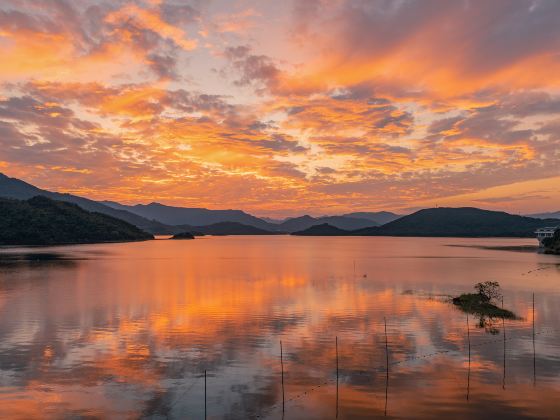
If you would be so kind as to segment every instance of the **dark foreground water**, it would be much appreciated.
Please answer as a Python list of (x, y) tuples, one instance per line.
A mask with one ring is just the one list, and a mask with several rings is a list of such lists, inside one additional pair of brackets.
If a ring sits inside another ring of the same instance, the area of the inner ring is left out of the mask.
[[(280, 340), (283, 347), (285, 419), (300, 419), (388, 417), (402, 418), (559, 418), (560, 406), (560, 257), (472, 247), (534, 244), (536, 240), (427, 238), (316, 238), (277, 236), (269, 237), (210, 237), (189, 241), (169, 241), (42, 248), (13, 248), (0, 250), (0, 418), (205, 418), (204, 370), (207, 374), (207, 418), (282, 418)], [(466, 315), (449, 303), (447, 296), (470, 290), (476, 281), (498, 280), (504, 289), (504, 306), (516, 312), (521, 320), (481, 320), (470, 317), (470, 359)], [(384, 320), (386, 317), (389, 370), (387, 380)], [(335, 341), (338, 336), (338, 394)], [(535, 297), (535, 318), (532, 311), (532, 293)]]

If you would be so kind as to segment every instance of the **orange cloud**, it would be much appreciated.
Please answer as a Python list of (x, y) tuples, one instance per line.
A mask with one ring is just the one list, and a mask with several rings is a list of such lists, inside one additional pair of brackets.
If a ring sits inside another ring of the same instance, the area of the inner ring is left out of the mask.
[[(128, 24), (131, 20), (137, 23), (143, 28), (154, 31), (159, 34), (164, 38), (172, 40), (176, 44), (185, 50), (192, 50), (196, 48), (197, 44), (196, 40), (187, 38), (185, 31), (164, 21), (156, 10), (145, 9), (133, 4), (129, 4), (124, 6), (120, 9), (109, 14), (105, 17), (105, 21), (115, 27), (115, 30), (120, 31), (121, 25)], [(130, 34), (126, 34), (123, 36), (130, 36)]]
[[(460, 6), (456, 2), (358, 3), (341, 1), (314, 7), (312, 3), (292, 9), (264, 2), (250, 4), (241, 12), (232, 5), (182, 5), (162, 1), (104, 5), (39, 8), (0, 7), (0, 51), (7, 62), (0, 69), (0, 135), (3, 142), (0, 157), (11, 176), (24, 176), (44, 187), (129, 202), (158, 200), (172, 204), (217, 207), (243, 207), (253, 212), (282, 213), (288, 208), (306, 206), (302, 211), (320, 214), (355, 209), (402, 208), (533, 180), (557, 177), (560, 103), (558, 88), (557, 24), (551, 19), (558, 6), (544, 2), (533, 7), (517, 3), (511, 10), (499, 2)], [(198, 45), (191, 33), (204, 32), (205, 45)], [(533, 206), (530, 199), (514, 202), (520, 208)], [(553, 193), (550, 206), (560, 203), (560, 195)]]

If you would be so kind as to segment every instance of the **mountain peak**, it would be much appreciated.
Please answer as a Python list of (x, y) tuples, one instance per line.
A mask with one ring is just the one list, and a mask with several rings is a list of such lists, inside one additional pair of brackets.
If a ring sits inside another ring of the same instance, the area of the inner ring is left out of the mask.
[(345, 236), (350, 234), (349, 231), (338, 228), (327, 223), (323, 223), (321, 224), (315, 225), (303, 230), (292, 233), (292, 235), (299, 236)]
[(303, 221), (308, 220), (315, 220), (315, 218), (307, 214), (305, 214), (305, 215), (293, 217), (288, 218), (284, 221), (297, 220)]
[(368, 235), (415, 236), (465, 237), (529, 237), (534, 236), (534, 230), (544, 225), (542, 220), (509, 214), (505, 212), (486, 210), (473, 207), (440, 207), (423, 209), (374, 229), (363, 229), (357, 234)]

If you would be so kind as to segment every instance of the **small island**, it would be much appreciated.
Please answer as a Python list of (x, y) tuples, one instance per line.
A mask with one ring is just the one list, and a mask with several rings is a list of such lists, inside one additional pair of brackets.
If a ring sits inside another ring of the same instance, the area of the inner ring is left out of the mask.
[(518, 317), (512, 312), (499, 307), (492, 303), (493, 302), (501, 298), (501, 294), (500, 287), (498, 282), (487, 281), (485, 282), (476, 284), (474, 287), (477, 293), (466, 293), (452, 299), (453, 304), (457, 306), (465, 312), (493, 317), (512, 319), (516, 319)]
[(182, 233), (178, 233), (172, 236), (170, 239), (175, 240), (190, 240), (195, 239), (195, 236), (190, 232), (180, 232)]

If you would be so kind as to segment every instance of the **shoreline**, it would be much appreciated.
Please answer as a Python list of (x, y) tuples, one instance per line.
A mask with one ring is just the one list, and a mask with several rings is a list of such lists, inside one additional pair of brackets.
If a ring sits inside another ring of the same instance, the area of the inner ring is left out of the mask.
[(452, 247), (467, 248), (471, 248), (487, 250), (505, 251), (522, 252), (535, 252), (539, 253), (540, 247), (536, 245), (511, 245), (497, 246), (475, 245), (469, 245), (449, 244), (445, 246)]

